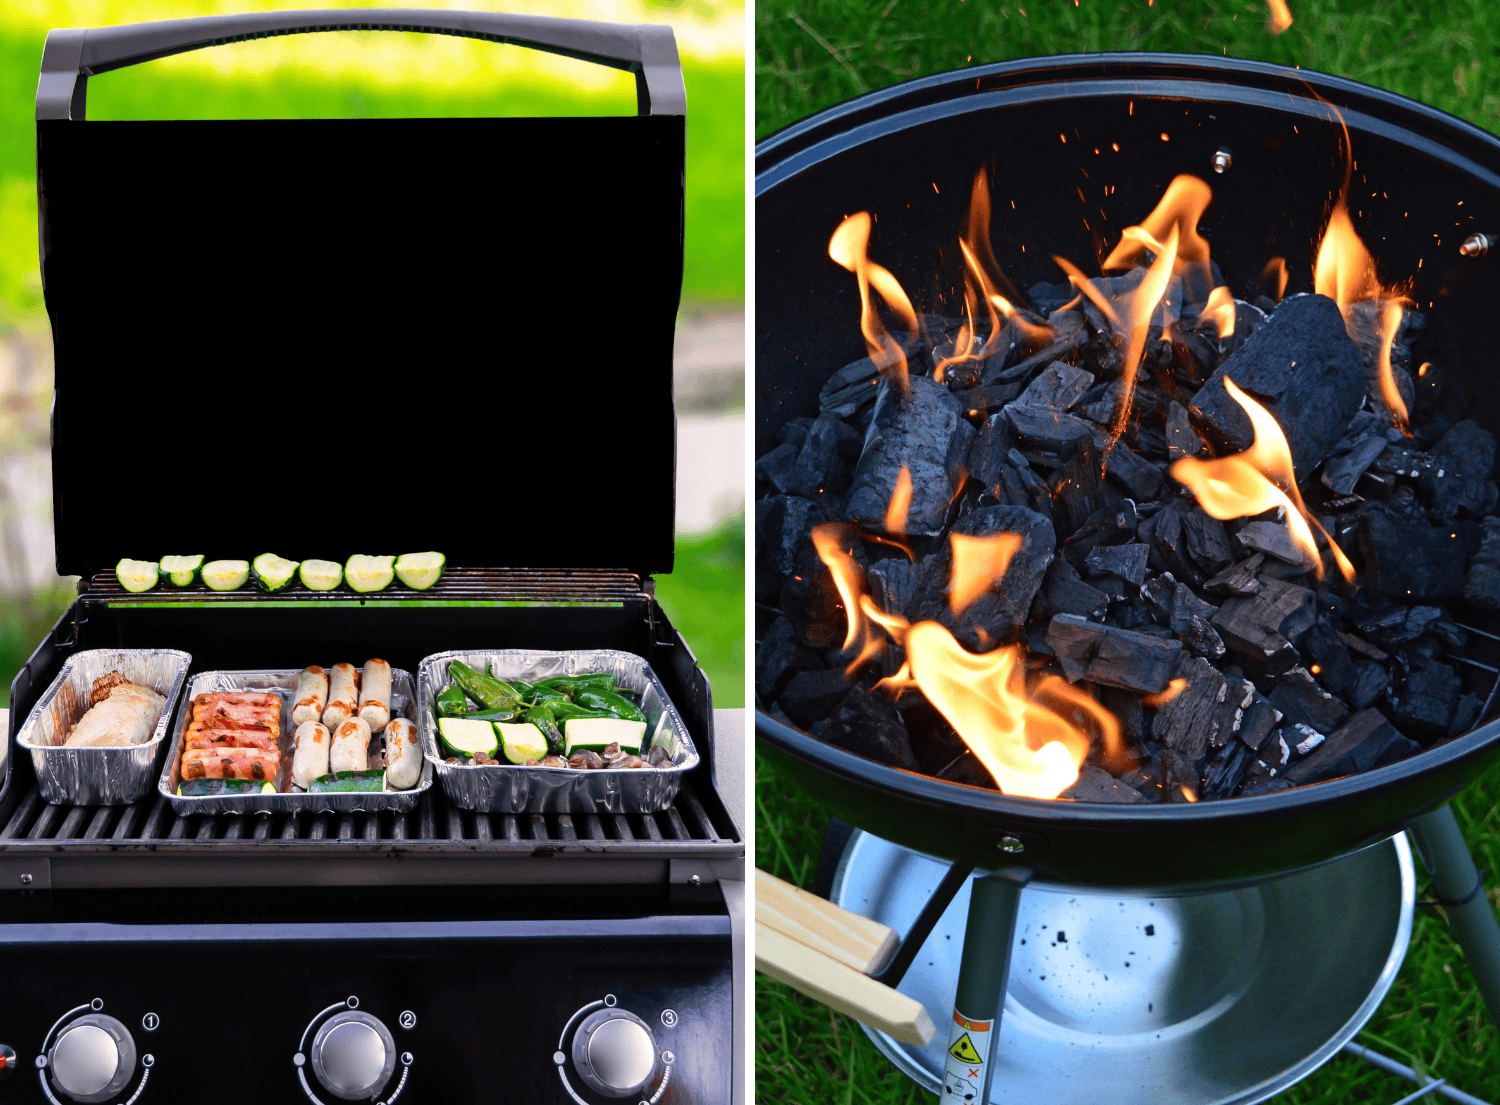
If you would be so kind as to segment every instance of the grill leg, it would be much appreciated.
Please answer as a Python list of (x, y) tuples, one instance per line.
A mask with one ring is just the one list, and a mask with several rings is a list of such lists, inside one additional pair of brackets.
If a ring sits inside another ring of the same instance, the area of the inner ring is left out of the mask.
[(1464, 952), (1466, 961), (1494, 1023), (1500, 1027), (1500, 927), (1450, 806), (1444, 806), (1417, 819), (1410, 829), (1420, 857), (1432, 881), (1435, 894), (1444, 905), (1452, 933)]
[(1000, 1031), (1000, 1020), (1007, 985), (1019, 903), (1025, 879), (999, 875), (979, 877), (973, 881), (940, 1105), (987, 1104)]

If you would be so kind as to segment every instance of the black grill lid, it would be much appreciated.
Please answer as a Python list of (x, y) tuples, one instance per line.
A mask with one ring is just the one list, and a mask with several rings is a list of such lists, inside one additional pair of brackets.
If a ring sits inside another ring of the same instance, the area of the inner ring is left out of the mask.
[[(53, 481), (58, 572), (88, 576), (126, 556), (151, 560), (172, 552), (246, 559), (266, 550), (297, 559), (438, 549), (455, 565), (624, 568), (644, 575), (672, 570), (676, 443), (671, 360), (681, 281), (685, 112), (680, 68), (671, 29), (475, 13), (393, 10), (265, 13), (49, 34), (38, 93), (38, 161), (42, 274), (55, 345)], [(641, 113), (638, 117), (82, 122), (87, 75), (172, 53), (249, 37), (335, 28), (425, 30), (532, 46), (636, 72)]]

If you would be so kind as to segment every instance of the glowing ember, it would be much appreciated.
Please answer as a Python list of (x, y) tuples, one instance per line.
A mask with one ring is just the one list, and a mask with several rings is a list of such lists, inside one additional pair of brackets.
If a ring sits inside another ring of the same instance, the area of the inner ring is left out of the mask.
[(1293, 19), (1288, 6), (1284, 0), (1268, 0), (1270, 12), (1270, 29), (1275, 34), (1282, 34), (1292, 25)]
[(907, 386), (907, 362), (901, 347), (890, 335), (881, 320), (870, 293), (872, 288), (909, 329), (914, 331), (917, 326), (915, 310), (899, 283), (889, 271), (868, 258), (868, 246), (872, 220), (868, 212), (860, 212), (844, 220), (829, 241), (829, 254), (832, 259), (855, 274), (858, 279), (861, 303), (861, 327), (870, 357), (880, 371), (906, 392)]
[[(1227, 375), (1224, 380), (1227, 392), (1250, 418), (1255, 434), (1253, 445), (1243, 453), (1207, 460), (1192, 456), (1180, 458), (1170, 469), (1171, 476), (1189, 488), (1206, 514), (1221, 520), (1255, 515), (1278, 507), (1283, 510), (1293, 540), (1321, 578), (1321, 558), (1309, 524), (1322, 528), (1304, 506), (1295, 481), (1290, 451), (1280, 427), (1272, 415), (1242, 391)], [(1331, 537), (1327, 542), (1346, 581), (1353, 582), (1354, 568)]]
[(1203, 316), (1212, 320), (1217, 328), (1218, 334), (1221, 339), (1231, 336), (1234, 332), (1236, 319), (1234, 301), (1227, 288), (1221, 286), (1213, 288), (1203, 311)]

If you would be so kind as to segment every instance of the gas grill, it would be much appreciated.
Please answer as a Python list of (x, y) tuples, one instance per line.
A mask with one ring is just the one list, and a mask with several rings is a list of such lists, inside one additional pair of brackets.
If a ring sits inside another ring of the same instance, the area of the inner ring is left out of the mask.
[[(0, 808), (1, 1103), (190, 1101), (205, 1090), (219, 1101), (468, 1101), (714, 1103), (739, 1100), (743, 838), (715, 782), (718, 759), (709, 680), (655, 598), (651, 575), (672, 570), (675, 446), (670, 354), (681, 279), (684, 93), (671, 30), (465, 12), (269, 12), (49, 35), (37, 98), (44, 287), (56, 345), (53, 459), (58, 571), (82, 577), (78, 597), (14, 681)], [(271, 669), (376, 657), (414, 673), (424, 656), (451, 649), (618, 649), (644, 657), (663, 684), (702, 756), (667, 809), (651, 813), (485, 813), (456, 808), (433, 786), (409, 812), (177, 815), (156, 789), (132, 806), (49, 805), (16, 731), (71, 654), (99, 648), (172, 648), (192, 654), (191, 671)], [(84, 123), (87, 76), (183, 50), (266, 35), (333, 30), (420, 30), (525, 45), (634, 72), (641, 114), (618, 118)], [(450, 568), (431, 590), (214, 592), (200, 586), (126, 593), (109, 569), (118, 558), (179, 551), (337, 559), (396, 546), (444, 551)], [(554, 323), (560, 310), (588, 314), (595, 345), (549, 351), (523, 328)], [(630, 294), (590, 297), (575, 277), (586, 255), (632, 266)], [(137, 348), (153, 350), (152, 375), (177, 382), (141, 395), (118, 385)]]

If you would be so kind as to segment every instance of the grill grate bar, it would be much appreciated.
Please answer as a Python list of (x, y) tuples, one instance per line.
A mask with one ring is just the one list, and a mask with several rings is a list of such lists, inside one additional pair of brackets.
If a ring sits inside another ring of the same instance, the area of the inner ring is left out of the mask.
[(51, 838), (50, 830), (53, 824), (58, 821), (62, 808), (48, 803), (42, 810), (26, 837), (31, 840)]
[(227, 819), (222, 838), (226, 840), (237, 840), (242, 838), (246, 818), (242, 816), (232, 816)]
[(12, 816), (4, 831), (0, 833), (0, 839), (9, 839), (18, 838), (25, 830), (30, 823), (37, 806), (41, 800), (40, 791), (33, 791), (25, 797)]
[(103, 835), (108, 825), (113, 811), (113, 807), (103, 806), (96, 810), (83, 838), (87, 840), (97, 840)]
[(77, 835), (79, 828), (91, 812), (88, 807), (74, 807), (66, 815), (56, 834), (57, 839), (73, 839)]

